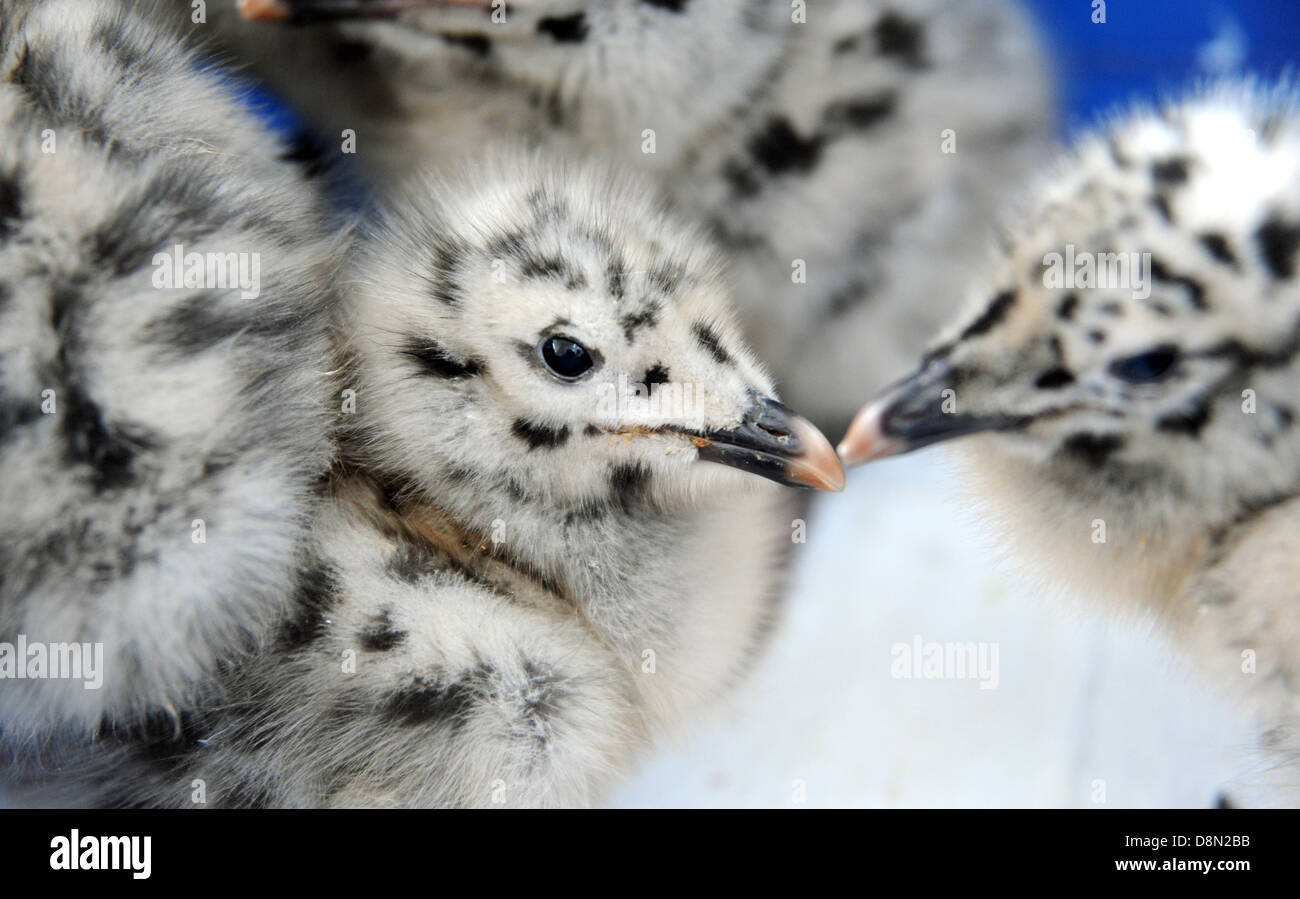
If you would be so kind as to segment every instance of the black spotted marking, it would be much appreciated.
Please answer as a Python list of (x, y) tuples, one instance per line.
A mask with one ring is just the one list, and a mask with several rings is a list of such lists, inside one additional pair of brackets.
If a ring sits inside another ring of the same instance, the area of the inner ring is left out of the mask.
[(1105, 342), (1107, 338), (1106, 332), (1094, 329), (1087, 331), (1087, 337), (1092, 344), (1097, 344), (1099, 345)]
[(448, 380), (455, 380), (478, 376), (483, 372), (485, 366), (477, 359), (458, 360), (451, 356), (442, 345), (435, 341), (428, 339), (413, 338), (402, 351), (403, 355), (415, 361), (418, 365), (422, 374)]
[(292, 602), (292, 611), (280, 626), (279, 643), (283, 649), (295, 649), (303, 647), (323, 636), (326, 628), (328, 611), (336, 604), (338, 592), (337, 575), (333, 568), (319, 560), (313, 559), (300, 571)]
[(1254, 238), (1260, 253), (1271, 275), (1277, 279), (1289, 279), (1295, 274), (1295, 258), (1300, 245), (1300, 225), (1284, 222), (1280, 218), (1274, 217), (1265, 221), (1257, 230)]
[(79, 346), (77, 314), (83, 309), (82, 296), (76, 288), (62, 284), (51, 291), (51, 322), (60, 339), (52, 374), (55, 383), (62, 385), (60, 391), (59, 428), (63, 440), (65, 460), (69, 466), (86, 466), (89, 484), (96, 493), (123, 489), (136, 483), (137, 479), (148, 472), (136, 464), (140, 454), (161, 449), (164, 445), (161, 436), (143, 425), (121, 419), (110, 421), (80, 380), (74, 361)]
[(426, 288), (429, 295), (438, 302), (454, 308), (459, 306), (463, 296), (458, 276), (463, 267), (469, 251), (468, 245), (450, 237), (442, 237), (436, 241), (432, 248), (433, 266), (425, 275)]
[(20, 427), (24, 427), (42, 419), (44, 415), (40, 409), (40, 404), (33, 400), (13, 400), (0, 395), (0, 445), (12, 437)]
[(641, 464), (618, 464), (611, 469), (609, 479), (609, 497), (610, 504), (625, 512), (630, 510), (645, 500), (648, 495), (651, 478), (649, 469)]
[(147, 323), (140, 334), (144, 340), (158, 347), (159, 354), (166, 357), (191, 357), (202, 353), (238, 335), (242, 339), (275, 337), (290, 333), (301, 327), (301, 321), (297, 316), (268, 314), (267, 310), (256, 310), (223, 308), (221, 291), (204, 291), (190, 296), (172, 305)]
[(539, 33), (547, 34), (557, 42), (564, 43), (580, 43), (586, 39), (588, 32), (588, 27), (584, 11), (580, 11), (571, 15), (556, 17), (545, 17), (538, 22), (537, 29)]
[(51, 327), (65, 339), (61, 346), (61, 351), (66, 355), (70, 343), (68, 326), (73, 312), (82, 306), (81, 295), (76, 287), (65, 283), (60, 283), (52, 288), (50, 294), (50, 319)]
[(1163, 221), (1168, 224), (1173, 224), (1173, 217), (1171, 208), (1167, 196), (1163, 194), (1155, 194), (1149, 200), (1150, 205), (1159, 213)]
[(459, 729), (473, 708), (485, 695), (485, 685), (495, 671), (489, 665), (482, 664), (477, 668), (464, 673), (457, 679), (446, 682), (434, 681), (418, 675), (404, 688), (390, 695), (382, 707), (381, 714), (393, 723), (409, 727), (445, 723)]
[(702, 322), (697, 322), (693, 327), (693, 332), (697, 340), (703, 348), (707, 350), (715, 361), (722, 364), (731, 364), (733, 360), (729, 353), (722, 347), (719, 335), (708, 325)]
[(211, 454), (204, 459), (200, 474), (201, 478), (213, 478), (228, 470), (240, 460), (239, 454), (231, 450), (219, 450)]
[(1197, 397), (1191, 404), (1189, 408), (1161, 416), (1157, 421), (1156, 426), (1159, 431), (1197, 438), (1211, 417), (1211, 407), (1206, 397)]
[(220, 196), (217, 188), (197, 176), (191, 167), (176, 163), (163, 166), (149, 182), (122, 199), (89, 235), (87, 249), (97, 265), (116, 275), (123, 275), (151, 265), (157, 252), (168, 251), (177, 244), (196, 244), (215, 230), (217, 221), (236, 214)]
[(91, 39), (99, 48), (113, 56), (116, 63), (126, 72), (138, 74), (140, 69), (154, 69), (156, 57), (148, 53), (136, 41), (127, 39), (129, 34), (119, 27), (117, 22), (99, 22), (92, 31)]
[(1059, 364), (1064, 362), (1064, 351), (1062, 342), (1060, 337), (1056, 335), (1052, 335), (1048, 342), (1049, 348), (1054, 360)]
[(626, 266), (624, 261), (621, 257), (615, 256), (609, 260), (606, 269), (606, 286), (608, 294), (616, 301), (622, 300), (625, 294)]
[(563, 280), (567, 289), (576, 290), (586, 286), (586, 278), (582, 273), (574, 270), (565, 260), (558, 256), (541, 256), (527, 255), (521, 264), (521, 274), (526, 278)]
[(689, 0), (639, 0), (644, 4), (676, 13), (683, 12)]
[(1070, 293), (1061, 300), (1056, 310), (1056, 316), (1063, 321), (1072, 321), (1079, 306), (1079, 297), (1075, 293)]
[(661, 384), (669, 383), (669, 371), (665, 365), (661, 362), (657, 362), (647, 370), (643, 376), (643, 383), (649, 387)]
[(577, 112), (580, 105), (578, 97), (570, 98), (568, 106), (558, 90), (553, 90), (545, 97), (544, 108), (547, 121), (554, 129), (562, 129), (568, 127), (572, 116)]
[(1101, 304), (1097, 307), (1099, 312), (1107, 316), (1114, 318), (1123, 318), (1125, 315), (1124, 307), (1118, 301), (1110, 300)]
[(1203, 285), (1194, 278), (1177, 274), (1171, 271), (1163, 261), (1157, 258), (1153, 257), (1151, 261), (1151, 275), (1156, 280), (1182, 287), (1186, 290), (1188, 300), (1194, 308), (1203, 312), (1209, 308), (1205, 298), (1205, 290)]
[(59, 396), (59, 415), (68, 463), (83, 464), (90, 468), (90, 484), (97, 493), (123, 489), (135, 484), (140, 473), (136, 469), (135, 462), (140, 453), (161, 448), (161, 436), (141, 425), (120, 421), (108, 424), (103, 411), (78, 384), (65, 384)]
[(583, 430), (583, 434), (588, 437), (598, 437), (603, 433), (600, 428), (593, 424), (587, 424)]
[(1124, 447), (1124, 439), (1120, 436), (1111, 434), (1099, 435), (1088, 433), (1078, 433), (1068, 437), (1062, 446), (1062, 453), (1081, 461), (1091, 468), (1102, 468), (1113, 455)]
[(523, 503), (530, 502), (533, 497), (529, 490), (524, 487), (520, 482), (513, 478), (507, 478), (504, 483), (504, 489), (511, 500), (518, 503)]
[(626, 314), (620, 318), (620, 324), (623, 330), (625, 339), (629, 344), (634, 342), (636, 331), (644, 327), (654, 327), (658, 320), (658, 310), (655, 306), (651, 305), (638, 312)]
[(878, 54), (894, 59), (911, 68), (923, 68), (927, 65), (924, 55), (925, 34), (923, 25), (892, 11), (888, 11), (877, 21), (872, 30)]
[(986, 334), (1003, 321), (1015, 302), (1016, 296), (1014, 290), (1006, 290), (997, 294), (981, 314), (959, 334), (959, 340), (966, 340)]
[(921, 361), (921, 367), (927, 366), (934, 362), (941, 361), (946, 359), (951, 356), (956, 347), (954, 343), (945, 343), (934, 347), (924, 352)]
[(402, 543), (387, 562), (386, 571), (388, 575), (408, 585), (413, 585), (435, 574), (439, 569), (438, 559), (418, 546), (410, 543)]
[(850, 35), (837, 40), (832, 47), (832, 53), (836, 55), (844, 54), (854, 50), (861, 44), (861, 37), (858, 35)]
[[(539, 225), (562, 223), (570, 217), (570, 212), (564, 201), (550, 195), (544, 189), (538, 188), (530, 192), (527, 198), (527, 202), (534, 213)], [(592, 232), (585, 235), (590, 239), (601, 239)]]
[(1055, 368), (1042, 373), (1035, 381), (1035, 387), (1039, 389), (1050, 390), (1060, 389), (1075, 382), (1075, 377), (1069, 370), (1062, 368)]
[(334, 161), (332, 144), (312, 132), (302, 129), (296, 129), (289, 137), (285, 148), (280, 154), (278, 158), (299, 168), (308, 179), (318, 178), (331, 171)]
[(22, 219), (23, 199), (23, 192), (15, 174), (10, 176), (0, 176), (0, 240), (5, 240), (17, 229), (17, 223)]
[(1237, 367), (1242, 369), (1252, 367), (1275, 368), (1291, 364), (1300, 350), (1300, 322), (1295, 322), (1284, 341), (1274, 348), (1265, 349), (1249, 347), (1234, 339), (1229, 339), (1202, 351), (1198, 355), (1214, 358), (1227, 358)]
[(1175, 187), (1183, 184), (1188, 180), (1189, 160), (1185, 157), (1173, 157), (1168, 159), (1154, 162), (1151, 167), (1151, 173), (1154, 183), (1162, 187)]
[(685, 277), (685, 273), (680, 266), (669, 264), (661, 264), (648, 271), (646, 277), (648, 283), (666, 295), (675, 294), (680, 288)]
[(520, 231), (513, 231), (491, 238), (485, 247), (490, 255), (497, 258), (511, 258), (522, 259), (527, 255), (526, 246), (527, 241), (524, 233)]
[(889, 118), (897, 107), (897, 95), (891, 91), (877, 96), (853, 100), (837, 101), (827, 106), (823, 114), (823, 120), (827, 128), (836, 131), (848, 129), (858, 130), (867, 129), (879, 124)]
[(570, 431), (567, 424), (556, 427), (529, 421), (523, 418), (518, 418), (511, 424), (511, 430), (514, 435), (528, 444), (530, 451), (542, 448), (549, 449), (554, 449), (564, 445), (570, 436)]
[(870, 298), (870, 293), (867, 283), (861, 280), (855, 280), (834, 291), (828, 299), (826, 317), (832, 319), (845, 316), (865, 303)]
[(66, 111), (75, 116), (78, 111), (75, 107), (81, 105), (75, 101), (83, 99), (64, 89), (64, 79), (59, 78), (59, 70), (54, 63), (55, 47), (37, 43), (25, 42), (17, 65), (9, 73), (10, 82), (24, 90), (30, 100), (48, 113), (59, 115)]
[(560, 709), (559, 701), (570, 694), (563, 686), (565, 678), (549, 666), (521, 654), (518, 659), (524, 677), (517, 694), (519, 717), (523, 726), (517, 730), (537, 743), (545, 744), (549, 738), (550, 729), (545, 723), (547, 719), (557, 714)]
[(1197, 236), (1198, 240), (1205, 249), (1218, 261), (1234, 268), (1239, 268), (1239, 263), (1225, 236), (1219, 233), (1204, 233)]
[(708, 224), (714, 236), (720, 244), (732, 250), (752, 252), (771, 247), (768, 239), (763, 235), (751, 230), (744, 230), (733, 227), (734, 221), (719, 215), (708, 216)]
[(406, 632), (395, 627), (391, 617), (391, 610), (385, 609), (378, 614), (372, 617), (358, 636), (358, 643), (365, 652), (382, 652), (391, 650), (404, 642), (407, 636)]
[(735, 160), (728, 160), (723, 166), (722, 175), (730, 186), (734, 195), (739, 198), (746, 198), (755, 196), (761, 191), (762, 182), (750, 168)]
[(488, 57), (492, 49), (492, 42), (486, 35), (475, 33), (444, 33), (439, 35), (446, 44), (464, 49), (480, 58)]
[(582, 503), (567, 510), (564, 515), (563, 522), (566, 527), (570, 528), (602, 520), (610, 514), (611, 509), (609, 505), (602, 501), (589, 502)]
[(778, 116), (770, 119), (764, 128), (752, 137), (748, 144), (749, 152), (756, 162), (772, 174), (799, 172), (805, 173), (813, 169), (819, 162), (825, 140), (820, 137), (804, 138), (796, 132), (787, 118)]

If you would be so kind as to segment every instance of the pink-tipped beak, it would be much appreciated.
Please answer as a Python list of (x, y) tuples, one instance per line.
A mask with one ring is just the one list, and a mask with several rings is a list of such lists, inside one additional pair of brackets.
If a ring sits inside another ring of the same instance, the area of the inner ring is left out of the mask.
[(905, 442), (885, 436), (882, 429), (882, 416), (887, 404), (887, 399), (868, 404), (857, 415), (836, 449), (844, 465), (858, 465), (897, 454), (905, 448)]
[(290, 18), (291, 12), (288, 6), (281, 0), (239, 0), (237, 8), (241, 16), (251, 21), (286, 21)]

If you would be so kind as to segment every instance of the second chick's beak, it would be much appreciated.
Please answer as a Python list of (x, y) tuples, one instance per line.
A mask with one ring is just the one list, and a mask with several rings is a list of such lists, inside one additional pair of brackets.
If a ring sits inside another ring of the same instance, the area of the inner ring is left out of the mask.
[(810, 422), (772, 398), (753, 393), (739, 425), (725, 429), (711, 428), (686, 432), (696, 443), (700, 460), (718, 463), (758, 475), (788, 486), (805, 487), (837, 492), (844, 488), (845, 474), (836, 453), (824, 435)]
[(838, 447), (838, 452), (845, 465), (856, 465), (923, 448), (932, 444), (984, 431), (1008, 429), (1023, 424), (1022, 419), (999, 414), (981, 414), (961, 413), (945, 404), (944, 390), (952, 385), (954, 379), (950, 366), (941, 360), (930, 362), (915, 373), (883, 391), (881, 395), (862, 409), (854, 419)]

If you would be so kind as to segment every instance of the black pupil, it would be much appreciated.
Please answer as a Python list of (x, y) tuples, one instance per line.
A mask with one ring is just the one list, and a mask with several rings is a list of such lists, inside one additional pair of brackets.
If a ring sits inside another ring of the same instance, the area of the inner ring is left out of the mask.
[(572, 378), (579, 376), (591, 368), (593, 363), (591, 357), (581, 345), (565, 337), (552, 337), (545, 340), (542, 345), (542, 356), (550, 370), (561, 377)]
[(1161, 347), (1112, 363), (1111, 368), (1112, 373), (1127, 381), (1137, 383), (1155, 381), (1167, 374), (1173, 367), (1177, 358), (1176, 350), (1169, 347)]

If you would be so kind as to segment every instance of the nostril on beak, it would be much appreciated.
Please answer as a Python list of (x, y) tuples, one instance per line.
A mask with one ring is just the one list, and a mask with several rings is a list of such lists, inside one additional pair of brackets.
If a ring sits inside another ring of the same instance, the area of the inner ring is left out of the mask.
[(740, 425), (725, 429), (710, 429), (699, 435), (706, 441), (699, 445), (699, 459), (725, 464), (788, 485), (834, 491), (844, 489), (843, 469), (833, 449), (816, 427), (774, 399), (751, 391)]
[(760, 422), (756, 424), (759, 429), (771, 435), (777, 439), (784, 442), (789, 440), (792, 436), (789, 431), (780, 429), (764, 423)]

